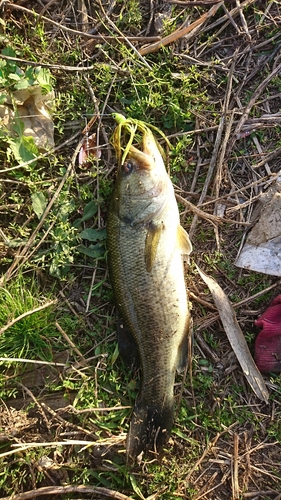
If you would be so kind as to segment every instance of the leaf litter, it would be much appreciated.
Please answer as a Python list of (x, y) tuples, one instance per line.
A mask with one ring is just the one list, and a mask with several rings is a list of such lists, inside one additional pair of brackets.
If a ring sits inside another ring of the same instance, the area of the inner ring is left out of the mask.
[[(194, 64), (202, 68), (201, 85), (207, 90), (209, 106), (203, 111), (192, 110), (195, 124), (192, 131), (174, 131), (169, 138), (192, 137), (192, 142), (186, 158), (192, 154), (196, 160), (193, 166), (177, 178), (177, 192), (183, 207), (182, 220), (192, 235), (195, 259), (202, 269), (215, 278), (232, 301), (242, 332), (254, 332), (252, 324), (270, 300), (280, 292), (280, 279), (235, 269), (234, 262), (238, 251), (253, 223), (252, 214), (261, 192), (274, 182), (279, 171), (281, 151), (278, 142), (280, 120), (279, 62), (280, 42), (280, 2), (274, 1), (267, 3), (252, 0), (240, 1), (232, 2), (225, 1), (213, 19), (179, 39), (172, 37), (171, 54), (185, 64), (187, 73)], [(234, 385), (237, 389), (234, 407), (245, 408), (244, 418), (218, 431), (196, 416), (202, 404), (202, 394), (193, 387), (193, 396), (187, 387), (180, 391), (183, 403), (193, 407), (194, 417), (184, 429), (185, 440), (175, 437), (161, 467), (169, 471), (169, 464), (175, 455), (178, 468), (177, 484), (171, 497), (199, 499), (244, 498), (278, 498), (280, 490), (280, 413), (281, 405), (279, 380), (265, 374), (264, 381), (270, 393), (270, 405), (262, 404), (245, 384), (243, 374), (225, 337), (209, 294), (191, 269), (186, 281), (192, 298), (195, 335), (193, 378), (204, 375), (211, 361), (213, 382), (203, 396), (210, 419), (217, 410), (223, 412), (224, 402), (232, 397)], [(53, 8), (38, 6), (33, 13), (28, 7), (7, 2), (5, 6), (15, 18), (23, 13), (31, 19), (39, 17), (61, 36), (67, 36), (70, 45), (79, 37), (83, 53), (87, 58), (93, 44), (117, 41), (134, 47), (136, 57), (149, 63), (142, 49), (145, 44), (160, 42), (157, 51), (162, 52), (161, 37), (154, 40), (129, 25), (121, 32), (114, 29), (120, 10), (114, 1), (102, 5), (98, 17), (96, 9), (82, 2), (69, 12), (64, 4), (54, 3)], [(33, 402), (36, 410), (26, 413), (27, 423), (16, 433), (17, 443), (46, 442), (45, 435), (51, 443), (53, 434), (60, 443), (66, 438), (82, 437), (96, 439), (95, 433), (102, 430), (94, 419), (86, 419), (83, 427), (69, 417), (75, 413), (75, 403), (71, 397), (69, 406), (52, 407), (52, 398), (41, 403), (37, 393), (27, 388), (23, 407)], [(42, 218), (25, 245), (14, 257), (13, 264), (4, 272), (4, 282), (12, 278), (32, 256), (32, 246), (47, 216), (72, 172), (78, 155), (84, 142), (84, 137), (76, 148), (66, 170), (47, 206), (38, 196), (36, 209)], [(125, 498), (136, 494), (127, 487), (120, 492), (83, 489), (83, 485), (71, 487), (71, 476), (62, 479), (70, 482), (70, 487), (59, 486), (61, 479), (46, 466), (44, 476), (49, 486), (35, 485), (43, 495), (96, 494), (104, 497)], [(117, 437), (107, 429), (100, 443), (100, 452), (96, 449), (88, 458), (94, 470), (103, 471), (107, 461), (124, 448), (124, 436)], [(79, 377), (91, 371), (91, 364), (96, 362), (96, 371), (105, 369), (106, 359), (96, 351), (95, 357), (73, 358), (73, 346), (68, 345), (70, 366), (67, 370)], [(170, 0), (178, 15), (183, 11), (195, 22), (210, 6), (211, 2), (183, 2)], [(77, 291), (65, 286), (63, 303), (72, 313), (80, 314), (86, 306), (78, 302), (80, 284), (77, 280)], [(142, 4), (143, 22), (149, 25), (152, 33), (155, 16), (163, 7), (156, 1), (153, 11), (149, 2)], [(57, 452), (55, 459), (58, 469), (66, 470), (73, 456), (70, 445), (65, 452), (62, 445), (61, 458)], [(90, 18), (97, 31), (92, 33), (77, 29), (81, 22), (88, 22)], [(109, 142), (105, 130), (99, 127), (95, 141), (97, 145)], [(95, 414), (107, 410), (89, 407), (76, 413)], [(13, 410), (13, 401), (9, 399), (1, 424)], [(201, 451), (193, 461), (191, 455), (192, 443), (198, 445)], [(71, 18), (71, 26), (56, 21), (66, 13)], [(33, 498), (33, 484), (28, 489), (21, 498)], [(97, 316), (86, 315), (87, 327), (93, 324)], [(171, 498), (159, 489), (154, 498)], [(112, 34), (104, 27), (107, 19), (111, 21)], [(98, 212), (98, 228), (102, 227), (103, 214)], [(147, 479), (147, 468), (136, 472)], [(103, 107), (98, 120), (106, 121)], [(8, 444), (14, 441), (9, 428)], [(73, 71), (62, 66), (61, 72)], [(5, 236), (6, 227), (2, 225), (1, 230)], [(0, 251), (6, 256), (5, 246)], [(222, 265), (221, 252), (225, 257)], [(97, 178), (95, 189), (99, 189)]]

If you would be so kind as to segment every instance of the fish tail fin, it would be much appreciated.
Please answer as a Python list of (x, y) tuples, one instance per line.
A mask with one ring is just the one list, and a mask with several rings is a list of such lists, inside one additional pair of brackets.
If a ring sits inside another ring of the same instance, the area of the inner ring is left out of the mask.
[(154, 406), (145, 404), (141, 399), (135, 405), (130, 425), (127, 441), (126, 449), (127, 465), (133, 465), (142, 453), (146, 454), (149, 453), (159, 459), (161, 456), (162, 450), (169, 438), (172, 429), (174, 418), (174, 400), (170, 401), (161, 407)]

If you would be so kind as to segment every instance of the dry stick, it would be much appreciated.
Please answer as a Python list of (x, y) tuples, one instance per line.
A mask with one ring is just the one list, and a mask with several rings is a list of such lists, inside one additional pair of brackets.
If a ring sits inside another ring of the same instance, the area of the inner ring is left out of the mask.
[[(200, 135), (196, 137), (196, 150), (197, 162), (193, 177), (192, 182), (190, 187), (190, 191), (193, 193), (194, 192), (198, 177), (199, 173), (200, 172), (202, 163), (203, 163), (200, 150), (200, 146), (202, 143)], [(198, 118), (196, 116), (196, 121), (195, 126), (197, 126), (197, 122)]]
[[(70, 28), (55, 21), (48, 17), (42, 16), (34, 11), (19, 5), (14, 4), (6, 1), (6, 5), (10, 7), (8, 8), (19, 10), (25, 12), (50, 23), (51, 24), (56, 26), (62, 30), (76, 35), (80, 35), (82, 37), (88, 38), (92, 40), (103, 41), (112, 41), (117, 40), (121, 41), (124, 40), (124, 36), (114, 36), (94, 35)], [(150, 37), (138, 36), (130, 36), (126, 38), (131, 41), (139, 41), (143, 42), (148, 41), (154, 41), (159, 40), (159, 36)]]
[(223, 200), (237, 194), (239, 194), (253, 187), (254, 186), (265, 183), (270, 180), (271, 184), (272, 183), (278, 178), (278, 174), (275, 173), (269, 176), (265, 176), (242, 187), (231, 192), (221, 196), (216, 199), (205, 202), (201, 204), (201, 208), (214, 203), (218, 201)]
[(36, 61), (32, 61), (15, 57), (9, 56), (8, 56), (1, 54), (0, 58), (17, 62), (30, 66), (33, 66), (38, 67), (36, 66), (44, 67), (52, 69), (58, 69), (64, 71), (76, 71), (80, 72), (92, 70), (96, 69), (96, 65), (88, 66), (72, 66), (58, 65), (49, 63), (45, 63)]
[(24, 248), (15, 255), (14, 261), (6, 273), (5, 273), (0, 281), (0, 286), (4, 283), (8, 281), (15, 273), (17, 268), (22, 267), (29, 258), (28, 252), (31, 247), (34, 243), (37, 235), (40, 230), (43, 226), (47, 217), (58, 198), (61, 191), (67, 179), (73, 170), (76, 158), (84, 140), (84, 137), (79, 143), (76, 148), (69, 165), (58, 187), (51, 200), (47, 206), (38, 225), (30, 237)]
[(89, 310), (90, 305), (92, 296), (92, 292), (95, 280), (97, 270), (97, 266), (96, 266), (93, 271), (93, 273), (92, 277), (89, 291), (87, 299), (85, 313), (87, 314)]
[[(168, 0), (167, 3), (171, 4), (175, 4), (183, 6), (206, 6), (216, 4), (220, 2), (220, 0), (203, 0), (199, 1), (195, 0), (193, 1), (175, 0)], [(232, 1), (230, 0), (223, 0), (226, 2)]]
[[(220, 153), (218, 158), (218, 162), (217, 171), (215, 179), (215, 193), (216, 199), (219, 195), (221, 180), (221, 174), (222, 166), (229, 137), (234, 116), (234, 112), (233, 110), (230, 116), (230, 120), (227, 126), (224, 139), (222, 144)], [(236, 50), (233, 57), (231, 66), (227, 82), (226, 93), (224, 101), (223, 112), (224, 117), (226, 122), (232, 88), (233, 76), (238, 54), (238, 48)]]
[(234, 20), (225, 6), (224, 4), (222, 7), (225, 13), (229, 19), (230, 22), (236, 31), (239, 36), (241, 33), (241, 32), (238, 26)]
[(204, 451), (202, 455), (197, 461), (193, 467), (190, 470), (185, 479), (185, 483), (187, 483), (190, 479), (193, 473), (199, 466), (211, 450), (216, 444), (218, 440), (221, 436), (227, 432), (234, 426), (238, 423), (236, 421), (235, 423), (231, 424), (228, 428), (217, 434), (213, 440), (208, 445)]
[(56, 327), (59, 331), (63, 337), (68, 343), (73, 350), (78, 354), (78, 356), (82, 358), (83, 361), (86, 361), (83, 355), (75, 345), (72, 341), (67, 334), (59, 324), (57, 321), (56, 324), (55, 322)]
[(189, 298), (194, 299), (195, 301), (208, 308), (215, 311), (217, 310), (216, 306), (208, 301), (202, 299), (189, 290), (188, 289), (188, 294)]
[(138, 52), (143, 56), (157, 51), (161, 48), (175, 41), (189, 33), (197, 27), (201, 25), (209, 18), (214, 15), (223, 2), (220, 2), (215, 5), (206, 13), (202, 15), (199, 19), (195, 21), (190, 25), (184, 28), (176, 30), (171, 34), (163, 38), (159, 41), (144, 47), (140, 48)]
[(217, 216), (212, 214), (207, 213), (201, 210), (190, 202), (178, 194), (176, 194), (176, 199), (181, 203), (185, 205), (189, 210), (193, 211), (195, 215), (194, 218), (200, 217), (206, 220), (215, 226), (217, 224), (227, 223), (244, 225), (248, 226), (250, 224), (246, 222), (242, 222)]
[(261, 497), (265, 497), (265, 498), (272, 495), (277, 495), (277, 493), (279, 497), (280, 491), (274, 490), (257, 490), (259, 491), (249, 492), (243, 493), (243, 498), (253, 498), (260, 499)]
[[(215, 490), (225, 483), (228, 478), (230, 472), (228, 469), (224, 474), (222, 478), (219, 483), (214, 486), (201, 494), (200, 492), (199, 495), (199, 496), (194, 497), (194, 500), (200, 500), (207, 495), (208, 495), (207, 500), (210, 498), (210, 494)], [(209, 481), (212, 485), (212, 483), (219, 473), (216, 471), (211, 478), (211, 480)], [(204, 486), (201, 490), (201, 491), (205, 489)]]
[(281, 70), (281, 64), (279, 64), (257, 88), (245, 109), (238, 124), (237, 125), (233, 135), (233, 137), (227, 149), (227, 155), (229, 155), (231, 151), (244, 124), (248, 118), (248, 116), (257, 99), (268, 84)]
[[(281, 154), (281, 146), (276, 149), (276, 150), (271, 153), (270, 153), (265, 157), (260, 162), (255, 165), (251, 166), (252, 169), (257, 169), (261, 167), (267, 163), (269, 161), (270, 161), (276, 157), (280, 154)], [(277, 174), (276, 175), (277, 177)]]
[[(93, 441), (98, 441), (100, 438), (94, 433), (101, 430), (100, 429), (100, 428), (92, 422), (91, 425), (93, 429), (92, 431), (88, 430), (84, 427), (74, 424), (68, 420), (64, 419), (58, 412), (61, 413), (61, 408), (58, 409), (57, 412), (48, 406), (43, 402), (42, 401), (42, 406), (47, 412), (51, 414), (53, 418), (52, 421), (56, 420), (62, 424), (67, 428), (71, 428), (74, 432), (91, 437)], [(70, 414), (73, 407), (69, 406), (66, 407), (67, 413), (67, 418), (69, 414)], [(62, 435), (60, 432), (60, 436)]]
[(87, 494), (96, 495), (100, 497), (110, 498), (118, 500), (132, 500), (132, 498), (128, 496), (111, 489), (100, 487), (95, 487), (80, 485), (74, 486), (68, 485), (70, 486), (51, 486), (43, 487), (36, 489), (17, 494), (7, 497), (1, 497), (0, 500), (11, 500), (11, 498), (14, 500), (24, 500), (33, 499), (42, 496), (60, 495), (64, 495), (72, 493), (77, 493), (81, 495)]
[(69, 366), (65, 363), (52, 362), (44, 361), (39, 360), (41, 361), (31, 359), (19, 358), (14, 358), (0, 357), (0, 361), (2, 362), (11, 363), (11, 362), (32, 364), (60, 367), (66, 367)]
[(176, 198), (180, 203), (184, 204), (187, 208), (195, 213), (195, 216), (199, 216), (199, 217), (203, 218), (213, 224), (218, 224), (222, 222), (222, 218), (211, 214), (206, 213), (198, 208), (190, 202), (178, 194), (176, 194)]
[[(98, 102), (93, 89), (88, 78), (84, 75), (84, 80), (85, 80), (89, 90), (92, 100), (94, 104), (96, 114), (98, 118), (98, 125), (96, 135), (96, 146), (98, 149), (99, 145), (99, 135), (101, 122), (99, 109)], [(99, 169), (97, 169), (96, 182), (97, 200), (99, 197)], [(98, 214), (97, 212), (98, 220), (98, 226), (100, 229), (101, 225), (100, 222), (101, 216), (100, 207), (100, 203), (97, 204), (98, 208)], [(106, 136), (105, 140), (108, 141), (108, 137)]]
[[(116, 5), (116, 0), (111, 0), (108, 5), (107, 12), (106, 10), (106, 15), (109, 17), (112, 13)], [(97, 33), (98, 29), (102, 26), (102, 21), (99, 21), (94, 27), (89, 30), (89, 33)]]
[[(224, 161), (227, 145), (229, 138), (234, 117), (234, 109), (230, 116), (229, 123), (226, 122), (232, 88), (233, 76), (235, 65), (237, 60), (238, 50), (236, 49), (233, 57), (228, 79), (227, 83), (225, 99), (224, 98), (223, 112), (225, 123), (227, 123), (225, 133), (220, 150), (218, 155), (217, 166), (217, 170), (214, 182), (215, 186), (215, 197), (218, 198), (221, 184), (222, 172), (222, 168)], [(215, 234), (218, 251), (220, 250), (220, 246), (218, 226), (214, 228)], [(217, 212), (217, 203), (214, 208)]]
[[(225, 121), (225, 117), (223, 115), (220, 120), (213, 152), (209, 166), (204, 186), (201, 193), (198, 204), (202, 203), (207, 193), (213, 174), (216, 163), (219, 148), (221, 141), (222, 134)], [(189, 233), (191, 240), (194, 233), (198, 217), (199, 216), (195, 215), (192, 222)]]
[(240, 0), (236, 0), (237, 8), (238, 6), (239, 10), (241, 22), (247, 36), (248, 41), (251, 42), (251, 36), (249, 32), (248, 26), (247, 25), (246, 20), (244, 16), (243, 11), (241, 7)]
[(48, 430), (50, 431), (50, 423), (41, 404), (34, 395), (30, 389), (29, 389), (24, 385), (18, 382), (17, 383), (29, 396), (34, 402), (38, 408), (38, 409), (42, 416)]
[(79, 314), (77, 312), (72, 306), (72, 305), (66, 297), (64, 293), (62, 292), (64, 291), (60, 291), (59, 293), (62, 298), (72, 313), (78, 318), (79, 318)]
[[(257, 136), (253, 136), (252, 139), (260, 156), (262, 156), (264, 153), (260, 144)], [(264, 165), (266, 173), (269, 175), (271, 174), (271, 171), (269, 166), (267, 162)]]
[[(232, 303), (232, 308), (236, 309), (245, 304), (250, 302), (255, 299), (265, 294), (275, 288), (281, 284), (281, 280), (278, 280), (277, 282), (250, 297), (246, 298), (241, 301), (237, 303)], [(203, 329), (207, 328), (220, 319), (220, 318), (219, 314), (216, 314), (216, 315), (208, 319), (197, 326), (195, 325), (196, 326), (195, 333), (195, 335), (197, 331), (201, 331)]]
[[(221, 27), (219, 31), (217, 31), (215, 35), (217, 41), (219, 35), (223, 32), (230, 22), (229, 18), (234, 19), (232, 18), (239, 14), (239, 10), (237, 6), (234, 9), (229, 12), (225, 15), (219, 18), (218, 20), (206, 27), (205, 32), (207, 32), (211, 30), (222, 23), (222, 22), (226, 20), (227, 22)], [(204, 48), (203, 49), (198, 56), (202, 55), (205, 49), (205, 48), (210, 46), (210, 40), (209, 40), (200, 46)], [(245, 7), (256, 1), (257, 0), (246, 0), (241, 6), (241, 7)]]
[[(258, 118), (253, 118), (246, 120), (247, 122), (242, 128), (241, 132), (243, 135), (243, 131), (255, 130), (255, 129), (263, 127), (272, 127), (276, 126), (276, 122), (281, 121), (281, 117), (279, 113), (269, 115), (264, 115)], [(214, 131), (218, 129), (218, 124), (213, 126), (192, 130), (185, 132), (180, 132), (173, 134), (168, 135), (167, 138), (170, 139), (176, 137), (188, 136), (189, 135), (205, 133), (210, 131)], [(280, 97), (279, 93), (272, 98)], [(234, 125), (238, 123), (238, 121), (234, 121)], [(235, 110), (236, 115), (238, 110)], [(269, 124), (265, 123), (269, 121)], [(267, 100), (271, 99), (269, 97)], [(239, 134), (238, 137), (239, 139)]]
[(142, 56), (142, 55), (134, 46), (131, 42), (119, 29), (107, 15), (104, 10), (101, 0), (99, 0), (99, 4), (103, 13), (105, 17), (105, 18), (110, 25), (123, 39), (122, 41), (126, 41), (126, 42), (137, 56), (145, 65), (148, 69), (151, 69), (150, 65), (147, 62)]
[(57, 301), (56, 299), (48, 302), (47, 302), (41, 306), (38, 307), (31, 310), (27, 311), (19, 316), (12, 320), (3, 327), (0, 330), (0, 335), (2, 334), (16, 323), (26, 317), (32, 314), (40, 311), (48, 307), (57, 303)]
[(252, 203), (260, 198), (262, 193), (259, 193), (259, 194), (255, 196), (251, 196), (251, 198), (245, 202), (243, 203), (239, 203), (233, 207), (229, 208), (226, 210), (226, 214), (229, 215), (234, 212), (237, 212), (238, 210), (242, 210), (248, 206), (252, 204)]
[[(256, 2), (256, 0), (245, 0), (240, 6), (240, 8), (236, 7), (229, 11), (229, 15), (232, 17), (233, 17), (239, 14), (241, 8), (243, 8), (251, 4)], [(229, 23), (228, 19), (228, 15), (225, 15), (221, 17), (213, 23), (208, 26), (205, 31), (209, 31), (221, 24), (225, 21), (228, 21), (223, 28), (224, 29), (226, 28)], [(216, 36), (218, 36), (218, 33), (216, 33)]]
[(234, 433), (233, 438), (233, 454), (231, 466), (231, 470), (232, 474), (231, 473), (232, 487), (232, 500), (239, 500), (240, 496), (239, 494), (238, 469), (238, 457), (239, 437), (237, 433)]

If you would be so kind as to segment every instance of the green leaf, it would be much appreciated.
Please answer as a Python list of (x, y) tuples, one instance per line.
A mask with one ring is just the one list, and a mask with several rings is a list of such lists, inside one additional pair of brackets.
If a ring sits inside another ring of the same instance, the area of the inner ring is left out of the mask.
[(19, 75), (15, 73), (10, 73), (8, 76), (9, 79), (12, 80), (19, 81), (21, 79), (20, 75)]
[(0, 95), (0, 105), (4, 104), (7, 98), (7, 95), (3, 93), (1, 94)]
[(73, 223), (73, 227), (78, 229), (82, 222), (82, 218), (78, 218), (76, 219), (75, 219)]
[(131, 474), (129, 476), (132, 487), (135, 493), (143, 500), (145, 500), (145, 498), (142, 493), (140, 489), (137, 484), (135, 477)]
[(99, 259), (104, 257), (105, 252), (105, 248), (103, 244), (99, 243), (96, 243), (98, 244), (88, 246), (87, 248), (85, 245), (79, 245), (77, 248), (78, 252), (79, 252), (87, 256), (95, 259)]
[(40, 219), (44, 212), (46, 208), (47, 204), (47, 200), (43, 192), (36, 192), (38, 193), (34, 193), (31, 195), (32, 205), (33, 209), (38, 218), (39, 219)]
[(36, 68), (35, 72), (37, 80), (40, 86), (48, 92), (50, 92), (52, 89), (52, 76), (50, 72), (47, 68), (43, 68), (40, 67)]
[(11, 57), (16, 57), (16, 53), (14, 51), (11, 47), (6, 47), (0, 52), (4, 55)]
[(16, 248), (26, 244), (27, 242), (26, 238), (25, 240), (18, 238), (10, 240), (4, 244), (10, 248)]
[(27, 137), (23, 136), (18, 138), (12, 139), (10, 137), (8, 141), (9, 145), (9, 149), (13, 154), (15, 158), (18, 162), (26, 162), (36, 158), (38, 154), (38, 149), (34, 142), (34, 139), (31, 137)]
[(79, 237), (86, 240), (94, 242), (104, 240), (106, 236), (106, 229), (94, 229), (88, 228), (79, 233)]
[(93, 200), (88, 203), (88, 205), (87, 203), (84, 209), (84, 213), (82, 217), (81, 222), (86, 221), (92, 218), (97, 212), (98, 208), (96, 202), (95, 203)]
[(23, 135), (24, 129), (24, 122), (16, 117), (14, 122), (12, 124), (12, 130), (18, 135), (20, 140)]
[(14, 87), (16, 90), (20, 90), (25, 89), (29, 87), (29, 81), (26, 79), (24, 78), (19, 81), (19, 82), (14, 85)]

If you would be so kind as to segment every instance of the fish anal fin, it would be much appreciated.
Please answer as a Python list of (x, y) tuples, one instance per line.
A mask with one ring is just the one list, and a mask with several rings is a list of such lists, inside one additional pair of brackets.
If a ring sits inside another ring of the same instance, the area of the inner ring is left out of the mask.
[(129, 329), (120, 317), (117, 321), (117, 336), (118, 348), (120, 356), (129, 369), (133, 370), (140, 367), (140, 362), (138, 349), (137, 344), (134, 338)]
[(189, 263), (189, 256), (192, 251), (192, 244), (189, 238), (189, 235), (181, 225), (178, 225), (177, 232), (177, 245), (179, 249), (180, 249), (184, 259), (186, 261)]
[(151, 273), (156, 258), (158, 245), (163, 228), (163, 223), (156, 223), (152, 220), (148, 225), (147, 229), (147, 233), (145, 243), (145, 264), (147, 272)]

